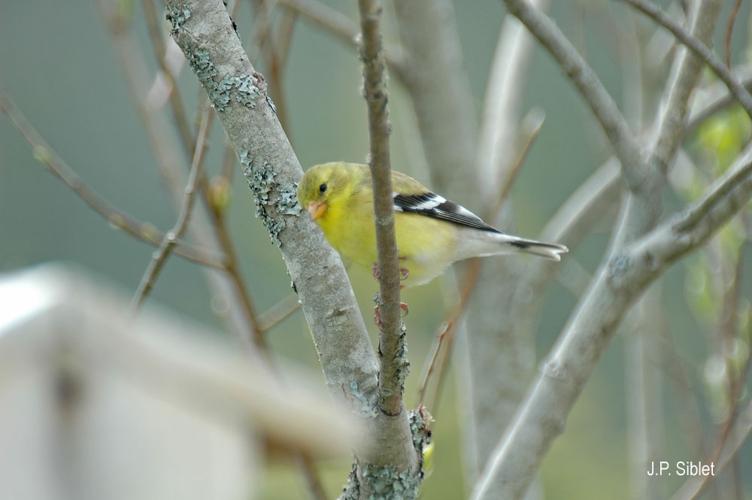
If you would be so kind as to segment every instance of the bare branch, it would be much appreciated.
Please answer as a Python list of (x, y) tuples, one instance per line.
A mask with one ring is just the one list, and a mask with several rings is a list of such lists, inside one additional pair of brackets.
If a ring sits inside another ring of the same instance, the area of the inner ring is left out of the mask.
[[(435, 341), (426, 365), (418, 390), (418, 405), (428, 407), (433, 413), (437, 413), (438, 400), (442, 390), (442, 386), (447, 365), (449, 360), (453, 342), (461, 319), (466, 310), (468, 302), (478, 282), (481, 266), (478, 258), (471, 260), (466, 267), (464, 275), (458, 302), (447, 315), (435, 336)], [(433, 389), (429, 394), (428, 390), (433, 385)]]
[(261, 331), (264, 333), (268, 332), (280, 323), (289, 317), (301, 307), (296, 294), (290, 294), (259, 315), (259, 322)]
[(629, 4), (639, 11), (652, 19), (670, 32), (699, 58), (705, 62), (726, 85), (731, 93), (752, 118), (752, 96), (742, 84), (710, 49), (695, 36), (671, 19), (657, 7), (643, 0), (619, 0)]
[[(514, 176), (514, 172), (508, 172), (510, 166), (506, 160), (509, 145), (515, 143), (520, 113), (519, 109), (525, 87), (526, 78), (520, 78), (526, 72), (533, 46), (533, 38), (521, 23), (512, 16), (506, 16), (502, 24), (488, 80), (482, 113), (476, 157), (477, 171), (478, 178), (484, 180), (478, 183), (484, 200), (489, 200), (495, 196), (504, 180)], [(537, 0), (532, 3), (542, 9), (548, 4), (547, 0)]]
[[(297, 13), (302, 17), (338, 39), (345, 45), (355, 50), (359, 48), (358, 38), (360, 33), (358, 24), (342, 13), (317, 0), (277, 0), (280, 5)], [(405, 73), (407, 69), (401, 49), (387, 44), (384, 49), (384, 57), (392, 75), (400, 81), (405, 81)]]
[(731, 67), (731, 48), (732, 36), (735, 23), (738, 14), (741, 6), (742, 0), (735, 0), (734, 4), (728, 18), (724, 39), (725, 53), (725, 63), (727, 67)]
[[(32, 147), (34, 158), (58, 178), (83, 201), (111, 225), (142, 241), (154, 246), (159, 246), (165, 235), (152, 224), (140, 221), (123, 211), (112, 206), (83, 181), (78, 175), (47, 143), (7, 96), (0, 94), (0, 110), (7, 114), (13, 124)], [(208, 267), (224, 270), (224, 262), (221, 258), (179, 239), (175, 243), (175, 253), (188, 260)]]
[(477, 136), (477, 127), (473, 99), (466, 73), (462, 67), (462, 54), (451, 0), (415, 0), (394, 2), (399, 32), (409, 69), (405, 75), (405, 82), (414, 108), (427, 162), (431, 169), (432, 187), (458, 200), (469, 199), (471, 193), (477, 193), (474, 173), (468, 174), (469, 166), (474, 159)]
[[(221, 0), (166, 0), (166, 14), (172, 25), (172, 33), (207, 93), (236, 151), (256, 203), (257, 213), (282, 255), (295, 288), (299, 294), (306, 319), (310, 327), (328, 386), (335, 396), (344, 397), (356, 413), (367, 419), (373, 440), (365, 450), (357, 450), (360, 474), (353, 478), (356, 483), (367, 476), (371, 479), (383, 478), (408, 467), (411, 488), (417, 490), (420, 480), (413, 465), (417, 460), (406, 412), (390, 418), (378, 409), (378, 362), (343, 266), (337, 253), (326, 244), (320, 231), (309, 217), (302, 216), (295, 192), (303, 171), (277, 118), (262, 76), (254, 70), (243, 49)], [(405, 456), (412, 461), (405, 465)]]
[(714, 461), (716, 465), (714, 476), (694, 476), (687, 480), (671, 498), (673, 500), (692, 500), (701, 495), (707, 486), (726, 468), (729, 463), (733, 461), (742, 447), (752, 434), (752, 402), (750, 402), (744, 410), (737, 414), (732, 426), (729, 427), (727, 438)]
[(132, 301), (134, 309), (139, 308), (148, 296), (156, 283), (161, 271), (172, 252), (178, 240), (187, 230), (194, 204), (195, 196), (201, 176), (204, 154), (204, 144), (208, 131), (210, 109), (207, 104), (202, 117), (188, 181), (177, 220), (174, 226), (166, 235), (152, 259), (144, 274)]
[[(283, 76), (284, 68), (281, 64), (281, 58), (274, 34), (272, 14), (274, 3), (267, 0), (253, 0), (255, 11), (253, 27), (255, 32), (255, 44), (259, 51), (264, 62), (269, 91), (277, 110), (277, 115), (283, 127), (290, 136), (288, 115), (283, 83)], [(294, 14), (288, 10), (287, 15)]]
[[(234, 308), (238, 314), (242, 316), (242, 333), (259, 347), (265, 344), (253, 301), (240, 271), (236, 251), (225, 222), (223, 207), (216, 203), (216, 198), (211, 198), (210, 187), (203, 169), (199, 174), (198, 183), (203, 201), (212, 219), (211, 230), (214, 234), (214, 239), (225, 255), (225, 268), (228, 283), (232, 288), (231, 296), (238, 307)], [(170, 103), (186, 157), (191, 158), (194, 154), (194, 139), (182, 103), (176, 81), (166, 61), (166, 53), (154, 0), (143, 0), (145, 14), (150, 37), (157, 61), (172, 88), (169, 93)], [(213, 113), (210, 112), (205, 133), (209, 134), (213, 121)], [(236, 1), (232, 6), (231, 15), (235, 15), (240, 2)]]
[[(98, 0), (97, 3), (109, 28), (117, 58), (123, 70), (131, 99), (140, 117), (156, 159), (158, 171), (164, 180), (170, 196), (177, 212), (181, 204), (187, 168), (190, 164), (182, 158), (192, 158), (193, 149), (185, 150), (183, 154), (175, 142), (165, 115), (161, 109), (147, 102), (147, 68), (141, 49), (131, 30), (121, 24), (119, 10), (113, 10), (113, 5), (103, 0)], [(244, 342), (253, 337), (249, 330), (253, 325), (245, 315), (246, 309), (242, 298), (238, 296), (235, 280), (237, 276), (210, 272), (206, 274), (208, 285), (216, 298), (228, 305), (224, 318), (233, 332)], [(217, 228), (210, 224), (203, 212), (197, 210), (193, 215), (189, 231), (198, 241), (210, 248), (218, 248), (218, 243), (212, 234)], [(202, 194), (205, 194), (203, 179), (199, 179)], [(177, 59), (181, 61), (185, 59), (178, 48)]]
[[(435, 337), (434, 346), (418, 390), (419, 406), (424, 405), (434, 413), (437, 413), (438, 398), (441, 393), (445, 372), (449, 361), (454, 339), (460, 322), (465, 312), (472, 294), (479, 282), (481, 265), (479, 259), (472, 259), (465, 268), (463, 279), (460, 289), (459, 300), (447, 315)], [(525, 162), (526, 157), (542, 126), (544, 117), (541, 111), (530, 115), (524, 120), (525, 136), (510, 169), (501, 186), (495, 204), (488, 214), (494, 214), (498, 212), (510, 193), (512, 185)], [(433, 385), (433, 391), (427, 396), (428, 387)], [(494, 217), (489, 215), (489, 219)]]
[[(562, 242), (572, 249), (578, 244), (595, 222), (601, 219), (610, 206), (616, 205), (621, 190), (618, 163), (613, 157), (592, 174), (561, 206), (541, 232), (541, 240)], [(542, 289), (559, 270), (560, 266), (541, 260), (531, 261), (518, 288), (516, 303), (516, 310), (520, 318), (536, 319), (534, 312), (539, 304), (537, 298), (542, 297)]]
[(404, 327), (401, 323), (400, 296), (400, 275), (394, 225), (393, 194), (389, 145), (390, 126), (387, 102), (388, 98), (380, 21), (382, 9), (379, 0), (359, 0), (362, 35), (361, 55), (363, 62), (364, 96), (367, 103), (370, 144), (370, 166), (373, 189), (374, 211), (378, 257), (380, 296), (378, 306), (379, 316), (381, 368), (379, 382), (379, 409), (390, 416), (399, 415), (403, 410), (402, 397), (407, 369), (405, 354)]
[(302, 169), (281, 128), (266, 93), (263, 77), (255, 72), (243, 49), (221, 0), (167, 0), (165, 9), (173, 27), (173, 36), (201, 81), (238, 155), (256, 203), (258, 214), (273, 240), (279, 247), (302, 302), (304, 314), (311, 328), (327, 382), (333, 393), (349, 400), (354, 410), (365, 416), (372, 415), (377, 387), (378, 364), (345, 271), (337, 254), (324, 242), (322, 234), (308, 217), (300, 216), (300, 208), (296, 201), (296, 184), (302, 175)]
[(168, 85), (169, 100), (178, 133), (184, 148), (190, 154), (194, 149), (194, 140), (190, 125), (176, 79), (169, 66), (166, 59), (166, 48), (163, 37), (163, 31), (160, 25), (160, 21), (155, 4), (155, 0), (142, 0), (147, 28), (155, 57), (162, 74)]
[[(485, 498), (493, 483), (502, 485), (500, 492), (495, 490), (496, 497), (515, 498), (523, 495), (553, 440), (561, 434), (567, 417), (596, 364), (628, 308), (643, 289), (648, 280), (637, 289), (632, 287), (623, 288), (614, 286), (614, 275), (620, 276), (638, 266), (635, 260), (625, 259), (624, 250), (625, 246), (652, 228), (658, 216), (660, 206), (658, 170), (641, 167), (643, 185), (640, 190), (626, 198), (612, 244), (609, 257), (600, 268), (589, 289), (572, 315), (527, 397), (505, 436), (500, 440), (472, 497), (476, 500)], [(681, 107), (675, 116), (681, 117), (684, 108), (678, 96), (690, 97), (684, 82), (674, 79), (668, 94), (674, 94), (673, 102)], [(693, 10), (694, 16), (706, 11), (713, 20), (719, 2), (697, 2)], [(692, 59), (684, 58), (677, 68), (684, 78), (695, 78), (685, 67)], [(655, 272), (649, 275), (652, 280), (660, 273)], [(703, 29), (698, 31), (704, 36), (709, 33)], [(692, 23), (696, 29), (699, 23)]]
[[(651, 164), (655, 165), (655, 169), (665, 174), (668, 170), (671, 163), (680, 145), (689, 108), (690, 98), (699, 80), (703, 66), (702, 60), (683, 48), (680, 48), (675, 60), (672, 74), (667, 85), (655, 125), (656, 131), (655, 138), (652, 143)], [(697, 39), (709, 40), (712, 36), (720, 7), (720, 2), (714, 1), (696, 3), (691, 11), (689, 21), (693, 35)]]
[[(519, 149), (509, 162), (507, 166), (496, 173), (500, 180), (494, 185), (498, 186), (499, 191), (492, 207), (488, 214), (489, 221), (496, 219), (508, 197), (514, 184), (531, 148), (538, 136), (545, 120), (545, 114), (539, 108), (533, 108), (522, 120), (521, 126), (522, 130)], [(486, 178), (484, 175), (480, 178)]]
[(723, 177), (715, 185), (708, 195), (701, 200), (686, 212), (686, 214), (681, 220), (676, 222), (676, 229), (680, 231), (687, 231), (692, 229), (702, 222), (711, 213), (715, 210), (720, 202), (727, 198), (741, 186), (742, 188), (745, 182), (749, 181), (750, 172), (752, 172), (752, 162), (737, 168), (730, 168)]
[(712, 184), (704, 196), (682, 213), (675, 215), (626, 248), (622, 257), (632, 263), (626, 273), (611, 277), (612, 285), (628, 294), (634, 294), (637, 289), (656, 279), (668, 266), (684, 255), (698, 248), (744, 206), (752, 196), (752, 146), (748, 146), (726, 173)]
[[(717, 82), (709, 87), (708, 89), (703, 91), (703, 95), (707, 96), (705, 100), (701, 100), (697, 105), (693, 106), (689, 114), (689, 121), (684, 131), (684, 137), (688, 137), (692, 135), (702, 123), (711, 116), (737, 102), (722, 82)], [(734, 70), (734, 72), (748, 91), (752, 91), (752, 67), (744, 66)]]
[[(502, 441), (473, 495), (474, 500), (482, 498), (495, 472), (502, 473), (510, 498), (517, 498), (524, 493), (531, 476), (553, 438), (562, 432), (565, 419), (611, 335), (634, 300), (674, 262), (687, 253), (699, 247), (740, 209), (752, 195), (752, 148), (748, 148), (732, 168), (686, 214), (673, 217), (635, 242), (614, 254), (600, 272), (601, 277), (591, 288), (545, 364), (541, 375), (520, 411), (511, 430)], [(525, 446), (530, 447), (524, 455), (518, 452)], [(599, 315), (589, 314), (595, 310), (600, 311)]]
[(645, 179), (645, 167), (640, 149), (633, 134), (615, 103), (591, 68), (568, 39), (561, 32), (554, 22), (544, 13), (532, 6), (526, 0), (504, 0), (509, 12), (519, 19), (549, 52), (575, 86), (599, 122), (621, 163), (622, 174), (631, 191), (639, 191)]

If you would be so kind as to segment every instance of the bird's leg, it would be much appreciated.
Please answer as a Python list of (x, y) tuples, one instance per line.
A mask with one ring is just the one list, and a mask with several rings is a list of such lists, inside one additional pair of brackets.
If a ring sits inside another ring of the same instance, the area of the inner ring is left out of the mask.
[[(374, 308), (374, 322), (379, 329), (381, 329), (383, 325), (380, 308), (380, 304), (378, 301)], [(409, 312), (408, 304), (404, 302), (400, 302), (399, 306), (403, 317), (406, 316)]]
[(383, 325), (382, 319), (381, 316), (380, 305), (378, 304), (374, 306), (374, 322), (379, 329), (380, 330), (382, 329)]
[[(405, 282), (409, 276), (409, 269), (401, 267), (399, 268), (400, 276), (400, 280)], [(409, 311), (408, 304), (404, 302), (400, 302), (400, 308), (403, 314), (403, 317), (407, 315)], [(404, 260), (406, 257), (400, 257), (400, 260)], [(401, 290), (405, 285), (400, 285)]]
[[(380, 293), (376, 292), (373, 299), (375, 304), (374, 309), (374, 322), (380, 331), (383, 326), (380, 307), (382, 302), (381, 301)], [(377, 264), (374, 264), (374, 275), (377, 268)]]
[(409, 312), (408, 304), (404, 302), (400, 302), (400, 308), (403, 314), (403, 316), (407, 316), (407, 315)]
[[(373, 300), (376, 304), (374, 307), (374, 322), (380, 329), (383, 325), (381, 318), (380, 306), (381, 304), (380, 298), (377, 293)], [(372, 275), (376, 280), (380, 280), (381, 272), (378, 262), (374, 262), (372, 266)], [(400, 281), (404, 281), (408, 278), (410, 273), (408, 268), (403, 267), (399, 267)], [(406, 316), (409, 312), (408, 304), (404, 302), (400, 302), (400, 309), (403, 316)], [(399, 256), (399, 260), (405, 260), (406, 257)], [(404, 285), (400, 285), (400, 288), (404, 288)]]
[(405, 281), (409, 276), (409, 269), (401, 267), (399, 269), (400, 275), (400, 279), (401, 281)]
[(380, 267), (379, 266), (378, 262), (374, 262), (372, 266), (372, 275), (374, 279), (379, 280), (381, 275)]
[[(375, 304), (374, 309), (374, 322), (379, 329), (381, 329), (383, 325), (380, 307), (382, 305), (380, 296), (377, 292), (374, 296), (374, 300)], [(408, 304), (404, 302), (400, 302), (399, 306), (402, 314), (402, 317), (406, 316), (409, 312)]]

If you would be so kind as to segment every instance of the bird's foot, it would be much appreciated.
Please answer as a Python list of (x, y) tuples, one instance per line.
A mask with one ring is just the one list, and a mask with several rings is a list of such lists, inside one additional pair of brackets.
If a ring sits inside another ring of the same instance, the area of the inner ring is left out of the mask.
[(372, 275), (374, 279), (379, 280), (381, 275), (380, 267), (379, 266), (378, 262), (374, 262), (372, 266)]
[(409, 276), (409, 269), (400, 267), (399, 269), (400, 275), (400, 281), (405, 281)]
[[(379, 280), (381, 276), (381, 272), (378, 262), (372, 264), (372, 276), (377, 280)], [(400, 281), (405, 281), (409, 276), (410, 273), (408, 268), (399, 267), (399, 271), (400, 277)]]
[[(382, 317), (381, 316), (380, 303), (376, 303), (378, 304), (374, 306), (374, 322), (379, 329), (382, 329), (383, 325)], [(399, 306), (401, 311), (401, 317), (407, 316), (409, 309), (408, 304), (404, 302), (400, 302)]]

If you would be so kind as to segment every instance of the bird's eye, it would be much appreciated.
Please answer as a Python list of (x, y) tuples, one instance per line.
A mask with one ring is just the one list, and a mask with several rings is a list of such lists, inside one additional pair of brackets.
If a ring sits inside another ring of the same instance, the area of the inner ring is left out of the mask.
[(321, 183), (319, 187), (319, 191), (322, 193), (326, 192), (327, 188), (327, 184), (325, 183)]

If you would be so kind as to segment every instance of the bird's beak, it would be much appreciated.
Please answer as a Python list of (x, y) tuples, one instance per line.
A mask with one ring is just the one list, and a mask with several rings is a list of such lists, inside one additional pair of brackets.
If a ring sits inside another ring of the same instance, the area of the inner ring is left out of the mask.
[(326, 203), (322, 201), (315, 201), (310, 203), (306, 206), (307, 210), (310, 215), (311, 219), (315, 221), (322, 217), (326, 211), (328, 207)]

